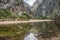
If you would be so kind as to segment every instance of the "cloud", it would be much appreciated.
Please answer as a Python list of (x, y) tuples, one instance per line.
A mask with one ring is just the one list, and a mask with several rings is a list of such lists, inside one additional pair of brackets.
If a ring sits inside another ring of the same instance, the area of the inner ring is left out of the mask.
[(33, 5), (33, 3), (37, 0), (23, 0), (26, 2), (31, 6)]

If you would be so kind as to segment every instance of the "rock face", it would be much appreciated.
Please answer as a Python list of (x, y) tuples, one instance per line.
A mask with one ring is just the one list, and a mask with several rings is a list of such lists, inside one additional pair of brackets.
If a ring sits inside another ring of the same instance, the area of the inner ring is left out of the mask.
[(36, 11), (38, 6), (39, 6), (40, 3), (42, 3), (42, 0), (36, 0), (31, 9), (34, 13)]
[(7, 8), (12, 12), (17, 12), (15, 13), (19, 12), (19, 8), (20, 10), (19, 5), (19, 3), (22, 1), (16, 0), (0, 0), (0, 9), (7, 9)]
[(0, 9), (9, 9), (11, 12), (16, 13), (20, 13), (20, 11), (24, 11), (24, 5), (23, 0), (0, 0)]
[(31, 10), (29, 9), (31, 9), (29, 5), (30, 4), (28, 4), (22, 0), (0, 0), (0, 9), (8, 9), (13, 13), (18, 13), (20, 15), (23, 13), (28, 13), (32, 14)]
[(31, 6), (25, 2), (24, 1), (25, 10), (26, 12), (32, 14), (31, 10)]
[[(36, 6), (35, 7), (36, 7), (36, 11), (34, 8), (33, 11), (34, 9), (33, 13), (34, 11), (34, 16), (36, 17), (43, 16), (50, 15), (52, 11), (56, 8), (57, 5), (58, 7), (58, 1), (60, 0), (43, 0), (39, 2), (41, 3), (38, 2), (36, 2), (40, 0), (36, 0), (35, 4), (33, 5), (36, 5), (38, 4), (37, 8)], [(33, 6), (33, 7), (34, 7), (34, 6)]]

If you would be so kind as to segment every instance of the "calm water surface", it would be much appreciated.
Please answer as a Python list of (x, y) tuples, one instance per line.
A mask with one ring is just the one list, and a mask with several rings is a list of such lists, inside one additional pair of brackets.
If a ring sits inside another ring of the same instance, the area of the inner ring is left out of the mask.
[[(25, 36), (26, 37), (31, 33), (33, 33), (36, 38), (40, 40), (42, 38), (46, 38), (57, 37), (57, 33), (58, 34), (60, 30), (59, 31), (60, 26), (59, 28), (60, 24), (56, 24), (55, 22), (41, 22), (39, 23), (27, 23), (15, 25), (10, 25), (2, 27), (1, 25), (0, 30), (1, 33), (0, 34), (0, 37), (1, 35), (0, 40), (5, 40), (3, 39), (8, 40), (8, 39), (11, 40), (24, 40)], [(2, 30), (2, 28), (3, 28), (3, 29)]]

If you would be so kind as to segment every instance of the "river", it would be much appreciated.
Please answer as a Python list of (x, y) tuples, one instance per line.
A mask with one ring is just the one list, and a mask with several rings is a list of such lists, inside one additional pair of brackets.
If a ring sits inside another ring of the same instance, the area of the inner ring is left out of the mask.
[[(59, 33), (60, 33), (60, 30), (59, 27), (60, 27), (60, 24), (56, 24), (55, 22), (52, 21), (52, 22), (21, 23), (21, 24), (2, 25), (0, 26), (0, 40), (24, 40), (25, 37), (27, 37), (30, 33), (33, 33), (34, 35), (38, 40), (56, 40), (57, 39), (57, 40), (60, 40), (57, 38), (60, 35)], [(56, 39), (54, 39), (55, 37)], [(53, 39), (52, 39), (53, 38)]]

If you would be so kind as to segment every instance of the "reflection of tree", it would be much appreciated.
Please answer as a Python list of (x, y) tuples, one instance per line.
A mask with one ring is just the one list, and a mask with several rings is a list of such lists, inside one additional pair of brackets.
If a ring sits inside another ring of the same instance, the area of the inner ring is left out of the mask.
[[(27, 34), (27, 32), (29, 32), (31, 29), (34, 29), (34, 30), (32, 30), (34, 33), (38, 33), (38, 36), (41, 36), (39, 33), (42, 33), (42, 38), (47, 39), (48, 38), (50, 39), (51, 37), (56, 37), (57, 36), (56, 31), (58, 31), (58, 27), (55, 25), (54, 22), (43, 22), (43, 23), (26, 23), (26, 24), (24, 23), (24, 24), (18, 24), (18, 25), (7, 25), (7, 26), (0, 26), (0, 31), (1, 33), (0, 33), (2, 35), (10, 37), (9, 36), (14, 36), (15, 37), (16, 36), (16, 38), (18, 38), (19, 39), (20, 38), (20, 39), (23, 39), (25, 34)], [(43, 23), (44, 23), (44, 26), (43, 26)], [(36, 31), (38, 31), (36, 32)], [(3, 32), (5, 32), (3, 33)], [(42, 26), (43, 26), (43, 27)], [(43, 28), (44, 27), (44, 28)], [(4, 33), (5, 33), (5, 34)]]
[(35, 25), (36, 27), (39, 32), (39, 33), (43, 33), (42, 34), (38, 34), (38, 37), (40, 40), (39, 36), (43, 36), (41, 37), (45, 39), (50, 38), (47, 40), (49, 40), (53, 37), (54, 37), (58, 36), (56, 32), (58, 31), (57, 27), (54, 22), (44, 22), (42, 23), (36, 23)]
[(32, 27), (33, 26), (29, 23), (27, 24), (20, 24), (21, 27), (22, 25), (22, 30), (25, 32), (29, 32), (29, 31)]
[(29, 32), (29, 31), (32, 27), (33, 26), (29, 24), (31, 23), (27, 24), (20, 24), (16, 25), (12, 24), (14, 25), (1, 26), (0, 27), (0, 33), (1, 31), (0, 35), (2, 35), (6, 37), (10, 37), (9, 38), (11, 37), (12, 39), (16, 38), (19, 39), (23, 39), (25, 34), (28, 32)]

